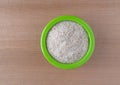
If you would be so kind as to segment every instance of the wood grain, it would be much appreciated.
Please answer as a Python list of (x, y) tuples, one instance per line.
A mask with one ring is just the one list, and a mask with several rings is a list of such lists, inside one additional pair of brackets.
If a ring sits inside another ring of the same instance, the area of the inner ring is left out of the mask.
[[(72, 1), (68, 0), (0, 0), (0, 85), (120, 85), (120, 0), (76, 0)], [(39, 46), (39, 39), (41, 35), (41, 33), (46, 24), (52, 19), (57, 16), (62, 15), (66, 15), (64, 14), (75, 15), (82, 18), (88, 22), (92, 28), (95, 34), (96, 40), (96, 46), (95, 51), (91, 59), (83, 67), (73, 70), (63, 70), (55, 68), (48, 63), (44, 58), (42, 54), (41, 50)]]

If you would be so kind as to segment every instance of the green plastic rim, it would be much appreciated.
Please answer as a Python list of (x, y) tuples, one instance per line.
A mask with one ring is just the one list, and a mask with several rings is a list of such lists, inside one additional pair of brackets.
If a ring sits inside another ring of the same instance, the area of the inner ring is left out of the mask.
[[(95, 44), (95, 40), (93, 32), (88, 24), (82, 19), (75, 16), (67, 15), (63, 16), (60, 16), (56, 18), (55, 18), (48, 23), (43, 30), (41, 37), (41, 39), (40, 43), (42, 51), (44, 56), (47, 60), (49, 63), (58, 68), (65, 69), (72, 69), (77, 68), (81, 66), (87, 62), (90, 58), (94, 50)], [(84, 56), (78, 61), (70, 64), (61, 63), (54, 59), (49, 52), (47, 48), (46, 39), (47, 41), (47, 36), (49, 32), (55, 24), (60, 23), (58, 22), (62, 22), (63, 21), (73, 21), (81, 25), (84, 29), (88, 35), (89, 45), (88, 50)]]

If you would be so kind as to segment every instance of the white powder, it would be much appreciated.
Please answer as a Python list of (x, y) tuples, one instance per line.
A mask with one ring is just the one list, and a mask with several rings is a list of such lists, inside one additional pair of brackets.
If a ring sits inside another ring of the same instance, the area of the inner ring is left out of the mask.
[(72, 21), (63, 21), (59, 23), (54, 26), (53, 27), (49, 32), (48, 34), (47, 43), (47, 47), (49, 52), (53, 57), (53, 58), (62, 63), (73, 63), (79, 60), (84, 56), (87, 51), (88, 47), (88, 38), (87, 34), (83, 28), (79, 24)]

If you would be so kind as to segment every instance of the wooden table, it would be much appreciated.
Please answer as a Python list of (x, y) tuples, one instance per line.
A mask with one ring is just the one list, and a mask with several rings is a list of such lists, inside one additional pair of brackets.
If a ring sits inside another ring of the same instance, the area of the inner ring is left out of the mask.
[[(68, 0), (1, 0), (0, 3), (0, 85), (120, 85), (120, 0), (76, 0), (72, 1)], [(66, 15), (64, 14), (75, 15), (82, 18), (88, 22), (92, 28), (95, 34), (96, 40), (96, 46), (95, 51), (92, 57), (88, 62), (88, 63), (83, 66), (80, 68), (73, 70), (64, 70), (58, 69), (50, 65), (44, 58), (42, 54), (41, 50), (39, 46), (39, 40), (42, 31), (45, 26), (49, 21), (57, 16), (62, 15)]]

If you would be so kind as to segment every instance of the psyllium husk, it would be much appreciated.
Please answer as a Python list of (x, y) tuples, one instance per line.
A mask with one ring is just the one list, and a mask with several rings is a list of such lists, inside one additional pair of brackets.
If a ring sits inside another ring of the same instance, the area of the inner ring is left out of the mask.
[(47, 38), (47, 47), (49, 52), (53, 58), (62, 63), (73, 63), (78, 61), (86, 54), (88, 47), (88, 36), (87, 34), (81, 25), (75, 22), (71, 21), (63, 21), (56, 24), (56, 25), (52, 27), (52, 28), (49, 32)]

